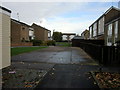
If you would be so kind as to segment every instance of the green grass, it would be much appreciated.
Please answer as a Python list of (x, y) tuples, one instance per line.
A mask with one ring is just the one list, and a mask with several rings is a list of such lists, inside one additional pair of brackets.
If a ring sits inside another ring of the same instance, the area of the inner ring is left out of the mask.
[(13, 56), (24, 53), (34, 51), (39, 49), (48, 48), (46, 47), (17, 47), (15, 48), (11, 48), (11, 56)]
[(70, 43), (66, 42), (56, 42), (57, 47), (58, 46), (65, 47), (70, 47), (72, 45)]

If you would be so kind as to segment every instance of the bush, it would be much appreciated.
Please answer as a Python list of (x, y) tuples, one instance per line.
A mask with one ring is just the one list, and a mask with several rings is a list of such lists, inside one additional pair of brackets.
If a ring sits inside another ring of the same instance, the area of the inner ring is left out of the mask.
[(39, 45), (43, 46), (47, 46), (47, 42), (45, 41), (41, 44)]
[(39, 46), (43, 43), (42, 42), (41, 40), (33, 40), (30, 42), (33, 42), (33, 46)]
[(55, 41), (53, 40), (48, 40), (47, 43), (48, 46), (53, 45), (55, 46)]
[(25, 40), (25, 42), (31, 42), (29, 40)]

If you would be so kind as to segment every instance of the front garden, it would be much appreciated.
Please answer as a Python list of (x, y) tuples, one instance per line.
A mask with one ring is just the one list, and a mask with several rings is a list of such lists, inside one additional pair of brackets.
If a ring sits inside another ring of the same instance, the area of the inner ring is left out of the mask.
[(14, 56), (19, 54), (33, 51), (45, 48), (47, 48), (47, 46), (42, 46), (44, 47), (19, 47), (11, 48), (11, 56)]

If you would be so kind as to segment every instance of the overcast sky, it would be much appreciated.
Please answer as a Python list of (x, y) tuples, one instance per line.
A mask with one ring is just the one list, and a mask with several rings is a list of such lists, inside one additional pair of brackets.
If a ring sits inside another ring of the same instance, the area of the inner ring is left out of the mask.
[(55, 31), (59, 31), (65, 33), (74, 33), (81, 34), (81, 32), (88, 28), (94, 21), (98, 18), (108, 9), (113, 5), (113, 6), (118, 7), (118, 2), (2, 2), (2, 6), (3, 6), (11, 10), (12, 12), (11, 17), (17, 20), (18, 20), (18, 16), (17, 13), (19, 13), (19, 17), (20, 21), (24, 22), (30, 25), (33, 23), (35, 23), (44, 27), (52, 31), (55, 29)]

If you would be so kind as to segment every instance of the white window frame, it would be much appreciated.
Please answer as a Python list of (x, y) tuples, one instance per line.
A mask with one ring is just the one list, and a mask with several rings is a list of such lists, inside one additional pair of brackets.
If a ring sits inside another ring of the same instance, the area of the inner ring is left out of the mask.
[(97, 36), (97, 24), (96, 22), (93, 26), (93, 37)]
[(107, 45), (110, 46), (112, 45), (112, 27), (113, 29), (112, 24), (109, 24), (108, 27), (108, 32), (107, 41)]
[(92, 38), (92, 25), (90, 28), (90, 38)]
[(104, 17), (102, 17), (98, 22), (98, 35), (104, 34)]
[(117, 44), (115, 42), (117, 41), (118, 35), (118, 21), (117, 21), (113, 24), (115, 25), (114, 30), (114, 35), (115, 33), (114, 37), (114, 41), (115, 45), (114, 43), (115, 47)]

